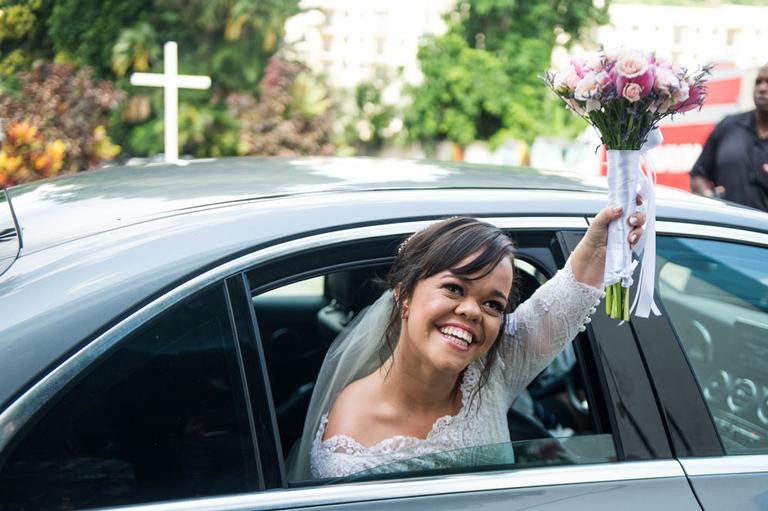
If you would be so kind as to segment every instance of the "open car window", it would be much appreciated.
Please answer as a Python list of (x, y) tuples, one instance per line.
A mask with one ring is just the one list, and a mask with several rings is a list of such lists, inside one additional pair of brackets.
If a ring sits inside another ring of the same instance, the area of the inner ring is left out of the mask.
[[(389, 243), (378, 250), (375, 257), (359, 262), (345, 261), (336, 267), (310, 269), (316, 259), (307, 253), (305, 266), (295, 264), (296, 278), (277, 273), (275, 278), (281, 285), (270, 285), (263, 276), (270, 271), (253, 272), (248, 276), (252, 287), (254, 308), (269, 378), (278, 429), (284, 457), (299, 440), (317, 375), (329, 346), (346, 325), (366, 306), (373, 302), (382, 291), (374, 282), (386, 275), (396, 243)], [(618, 459), (614, 439), (607, 425), (604, 397), (598, 383), (593, 361), (586, 359), (579, 349), (570, 344), (529, 386), (514, 402), (507, 415), (511, 442), (504, 445), (489, 445), (453, 452), (460, 458), (449, 466), (429, 465), (445, 457), (438, 455), (412, 459), (413, 467), (386, 467), (338, 480), (317, 481), (312, 484), (326, 484), (330, 482), (381, 478), (384, 472), (398, 474), (390, 477), (422, 476), (434, 473), (449, 473), (540, 466), (608, 462)], [(521, 255), (515, 263), (521, 302), (528, 298), (547, 278), (544, 268), (533, 258), (527, 257), (521, 245)], [(287, 300), (280, 289), (282, 285), (303, 287), (309, 280), (323, 278), (323, 297), (297, 297)], [(497, 462), (490, 464), (481, 461), (489, 453), (494, 453)], [(498, 454), (507, 451), (510, 456), (501, 458), (509, 463), (498, 464)], [(587, 343), (586, 334), (581, 334), (583, 343)]]

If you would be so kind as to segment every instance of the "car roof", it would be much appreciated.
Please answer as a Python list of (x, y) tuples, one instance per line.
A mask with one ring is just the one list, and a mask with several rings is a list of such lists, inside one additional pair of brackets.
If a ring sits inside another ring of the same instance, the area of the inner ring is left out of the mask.
[(596, 191), (604, 190), (603, 183), (562, 172), (537, 170), (524, 167), (483, 166), (454, 162), (365, 158), (313, 157), (291, 158), (260, 158), (251, 157), (192, 161), (181, 164), (154, 164), (113, 168), (79, 173), (10, 188), (9, 193), (22, 233), (23, 243), (28, 251), (132, 224), (197, 209), (245, 201), (291, 196), (346, 191), (452, 188), (491, 188)]
[[(5, 403), (21, 389), (44, 373), (47, 367), (140, 306), (190, 278), (235, 257), (278, 242), (345, 227), (463, 215), (483, 217), (516, 216), (592, 217), (607, 203), (604, 179), (590, 180), (559, 173), (525, 169), (397, 160), (319, 158), (245, 158), (166, 166), (125, 167), (82, 173), (9, 189), (10, 198), (23, 236), (20, 255), (0, 279), (0, 360), (5, 361), (0, 376), (0, 403)], [(733, 207), (678, 191), (659, 189), (658, 218), (741, 227), (768, 232), (768, 214)]]

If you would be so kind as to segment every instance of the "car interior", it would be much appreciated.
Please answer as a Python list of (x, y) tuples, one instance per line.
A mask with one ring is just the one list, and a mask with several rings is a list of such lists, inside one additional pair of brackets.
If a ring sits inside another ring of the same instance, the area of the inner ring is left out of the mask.
[[(286, 457), (301, 435), (315, 380), (329, 346), (349, 322), (380, 295), (383, 289), (378, 283), (386, 275), (390, 260), (348, 266), (343, 269), (313, 274), (302, 283), (272, 289), (266, 292), (254, 294), (253, 301), (268, 371), (283, 452)], [(516, 460), (526, 460), (533, 464), (563, 463), (564, 451), (561, 440), (582, 435), (597, 435), (608, 432), (603, 406), (589, 406), (592, 401), (604, 401), (595, 397), (596, 387), (583, 377), (587, 366), (577, 355), (588, 342), (584, 333), (577, 337), (577, 347), (570, 345), (533, 381), (508, 412), (508, 422), (511, 440), (518, 443), (515, 453)], [(515, 264), (520, 303), (529, 297), (547, 279), (532, 260), (520, 256)]]

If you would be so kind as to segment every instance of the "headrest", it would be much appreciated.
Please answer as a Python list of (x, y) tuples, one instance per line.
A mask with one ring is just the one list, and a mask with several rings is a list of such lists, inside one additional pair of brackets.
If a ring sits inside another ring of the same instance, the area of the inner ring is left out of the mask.
[(335, 300), (338, 307), (344, 310), (356, 313), (366, 306), (371, 304), (382, 293), (372, 281), (376, 275), (376, 268), (363, 268), (361, 269), (346, 270), (329, 274), (326, 279), (326, 288), (329, 298)]

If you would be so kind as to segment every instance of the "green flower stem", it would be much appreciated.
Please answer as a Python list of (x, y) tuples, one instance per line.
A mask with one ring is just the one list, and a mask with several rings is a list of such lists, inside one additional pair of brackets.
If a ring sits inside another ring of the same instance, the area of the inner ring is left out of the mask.
[(630, 321), (629, 306), (629, 288), (623, 288), (620, 282), (611, 285), (606, 288), (606, 304), (605, 302), (606, 314), (611, 318), (626, 321)]

